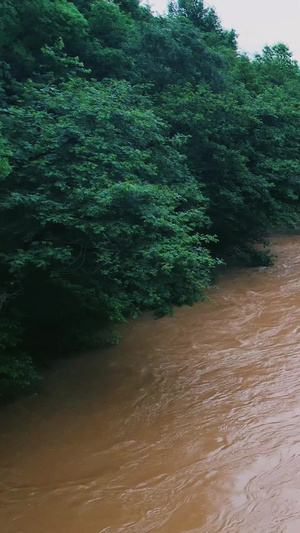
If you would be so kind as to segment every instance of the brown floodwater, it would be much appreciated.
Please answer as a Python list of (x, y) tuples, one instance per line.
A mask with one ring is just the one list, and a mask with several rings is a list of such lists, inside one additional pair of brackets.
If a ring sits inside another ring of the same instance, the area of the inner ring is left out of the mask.
[(10, 405), (0, 411), (0, 529), (1, 533), (143, 533), (150, 532), (181, 533), (300, 533), (300, 235), (273, 237), (272, 250), (278, 255), (273, 268), (237, 269), (227, 273), (211, 293), (211, 301), (176, 310), (175, 317), (155, 321), (148, 315), (125, 326), (121, 344), (108, 350), (104, 361), (103, 354), (93, 353), (70, 360), (60, 361), (46, 376), (40, 393)]

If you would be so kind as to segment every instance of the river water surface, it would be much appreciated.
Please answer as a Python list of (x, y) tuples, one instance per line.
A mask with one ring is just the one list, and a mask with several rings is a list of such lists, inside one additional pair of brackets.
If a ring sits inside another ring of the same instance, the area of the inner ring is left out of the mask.
[(146, 316), (126, 326), (121, 344), (110, 349), (106, 364), (98, 353), (60, 362), (46, 376), (41, 393), (11, 405), (0, 412), (0, 529), (1, 533), (281, 533), (300, 533), (300, 236), (280, 236), (273, 239), (272, 250), (278, 255), (273, 268), (239, 269), (226, 274), (211, 294), (211, 301), (176, 310), (175, 317), (155, 321)]

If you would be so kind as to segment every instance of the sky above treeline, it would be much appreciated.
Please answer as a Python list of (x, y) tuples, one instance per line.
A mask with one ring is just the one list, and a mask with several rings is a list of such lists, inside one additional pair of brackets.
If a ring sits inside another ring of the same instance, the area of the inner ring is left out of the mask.
[[(286, 44), (293, 53), (294, 58), (300, 62), (300, 0), (209, 0), (205, 4), (215, 8), (224, 28), (229, 29), (234, 28), (238, 35), (239, 48), (243, 51), (251, 55), (261, 51), (266, 44), (272, 45), (278, 42), (282, 42)], [(148, 0), (154, 11), (162, 13), (167, 11), (168, 0)]]

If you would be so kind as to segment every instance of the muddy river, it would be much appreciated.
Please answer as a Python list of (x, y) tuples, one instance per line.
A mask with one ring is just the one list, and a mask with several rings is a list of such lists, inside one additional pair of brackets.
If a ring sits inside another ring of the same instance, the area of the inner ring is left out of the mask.
[(59, 362), (45, 377), (41, 392), (0, 410), (0, 532), (8, 533), (300, 533), (300, 235), (273, 237), (272, 250), (277, 256), (274, 268), (236, 269), (224, 275), (217, 288), (210, 292), (211, 301), (176, 310), (174, 317), (156, 321), (147, 315), (126, 325), (121, 345), (109, 349), (106, 354), (95, 353)]

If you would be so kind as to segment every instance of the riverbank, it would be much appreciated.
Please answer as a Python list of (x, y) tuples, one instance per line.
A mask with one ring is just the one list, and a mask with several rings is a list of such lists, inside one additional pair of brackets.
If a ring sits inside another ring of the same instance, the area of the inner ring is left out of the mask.
[(196, 531), (200, 533), (296, 532), (300, 521), (297, 473), (300, 467), (298, 427), (300, 413), (299, 368), (300, 330), (300, 280), (299, 235), (272, 237), (272, 250), (277, 256), (276, 265), (267, 269), (242, 269), (229, 272), (221, 279), (219, 289), (211, 290), (211, 301), (176, 310), (174, 318), (166, 317), (157, 321), (145, 316), (125, 326), (122, 344), (110, 348), (105, 365), (97, 352), (58, 362), (47, 374), (40, 394), (18, 401), (0, 411), (1, 496), (0, 530), (9, 533), (31, 533), (35, 531), (73, 533), (145, 533), (149, 531), (177, 533)]

